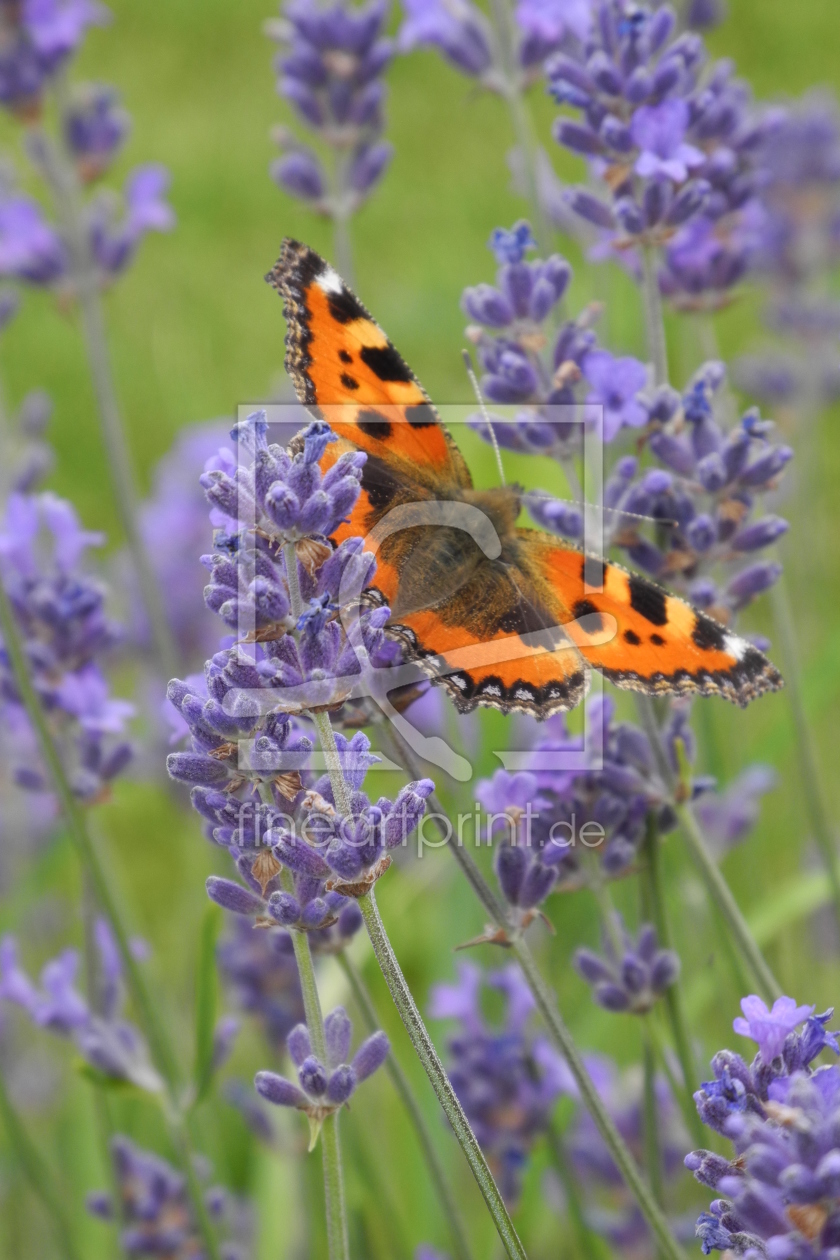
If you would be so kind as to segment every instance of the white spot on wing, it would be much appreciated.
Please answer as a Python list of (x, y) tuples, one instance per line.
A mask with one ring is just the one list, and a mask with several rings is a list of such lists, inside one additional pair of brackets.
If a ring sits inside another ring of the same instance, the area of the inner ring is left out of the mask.
[(724, 650), (738, 661), (742, 660), (750, 646), (748, 642), (741, 638), (731, 634), (727, 634), (724, 639)]
[(495, 685), (486, 685), (482, 689), (483, 694), (495, 696), (501, 696), (501, 690), (499, 686)]
[(317, 276), (316, 282), (323, 292), (330, 294), (337, 294), (341, 292), (343, 287), (343, 283), (337, 272), (331, 267), (327, 266), (323, 272)]

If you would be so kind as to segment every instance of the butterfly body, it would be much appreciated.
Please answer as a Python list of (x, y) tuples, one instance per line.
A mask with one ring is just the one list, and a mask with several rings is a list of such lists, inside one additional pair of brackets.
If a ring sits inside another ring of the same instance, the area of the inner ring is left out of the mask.
[(328, 446), (321, 464), (326, 471), (348, 448), (366, 452), (359, 498), (350, 516), (332, 538), (336, 544), (351, 536), (362, 536), (378, 558), (375, 587), (369, 595), (391, 608), (388, 630), (451, 695), (461, 712), (482, 705), (544, 717), (575, 706), (585, 695), (592, 666), (621, 687), (653, 694), (719, 694), (739, 704), (782, 684), (777, 671), (753, 645), (647, 579), (560, 543), (541, 531), (517, 527), (521, 501), (515, 487), (475, 490), (464, 459), (414, 376), (378, 325), (329, 265), (305, 245), (287, 240), (269, 280), (283, 296), (288, 327), (286, 365), (301, 400), (330, 423), (339, 440)]

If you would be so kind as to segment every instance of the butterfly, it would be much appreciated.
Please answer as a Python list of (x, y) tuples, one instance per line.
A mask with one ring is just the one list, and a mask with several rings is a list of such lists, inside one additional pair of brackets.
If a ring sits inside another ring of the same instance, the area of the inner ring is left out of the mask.
[(481, 705), (543, 717), (577, 706), (587, 692), (592, 667), (619, 687), (653, 695), (718, 694), (744, 707), (755, 696), (783, 685), (778, 671), (755, 646), (645, 577), (566, 545), (541, 531), (517, 526), (521, 505), (516, 487), (476, 490), (463, 457), (418, 380), (365, 308), (326, 261), (304, 244), (286, 238), (278, 262), (266, 278), (283, 297), (286, 322), (286, 367), (301, 402), (315, 415), (327, 419), (339, 440), (328, 446), (320, 464), (325, 472), (345, 450), (366, 452), (358, 502), (330, 540), (336, 546), (349, 536), (375, 539), (377, 558), (375, 586), (365, 595), (391, 609), (387, 630), (436, 682), (446, 686), (461, 713)]

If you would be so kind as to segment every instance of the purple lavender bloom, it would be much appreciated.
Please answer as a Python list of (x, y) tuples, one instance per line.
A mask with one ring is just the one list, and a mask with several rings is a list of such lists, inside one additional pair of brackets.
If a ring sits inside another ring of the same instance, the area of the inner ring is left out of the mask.
[(457, 69), (471, 77), (482, 79), (493, 67), (493, 41), (488, 21), (479, 8), (465, 0), (458, 0), (452, 5), (440, 0), (403, 0), (405, 18), (398, 35), (397, 46), (399, 51), (405, 53), (419, 47), (435, 47)]
[(682, 183), (687, 179), (691, 170), (704, 164), (704, 154), (693, 145), (686, 143), (685, 138), (689, 123), (689, 105), (684, 99), (670, 99), (656, 105), (642, 107), (634, 113), (631, 129), (632, 138), (640, 152), (635, 164), (637, 174), (647, 179), (663, 176), (676, 183)]
[(343, 1007), (337, 1007), (325, 1017), (324, 1026), (327, 1051), (326, 1063), (322, 1063), (312, 1052), (309, 1030), (303, 1022), (292, 1029), (287, 1038), (287, 1049), (297, 1070), (298, 1084), (269, 1071), (257, 1072), (254, 1084), (259, 1095), (275, 1105), (291, 1107), (305, 1112), (318, 1129), (324, 1117), (337, 1111), (348, 1102), (359, 1085), (381, 1067), (387, 1057), (390, 1047), (387, 1036), (381, 1031), (375, 1032), (360, 1045), (352, 1059), (348, 1062), (352, 1035), (352, 1025)]
[(758, 247), (763, 218), (758, 196), (762, 175), (760, 151), (781, 123), (781, 111), (756, 109), (745, 86), (734, 79), (730, 62), (709, 64), (701, 37), (677, 28), (674, 10), (664, 5), (654, 10), (638, 7), (629, 20), (623, 0), (602, 0), (589, 38), (581, 45), (570, 44), (547, 63), (549, 86), (555, 100), (576, 110), (579, 117), (558, 119), (554, 134), (559, 143), (588, 159), (593, 177), (602, 181), (603, 196), (586, 189), (570, 189), (566, 198), (592, 239), (592, 227), (598, 231), (592, 257), (611, 257), (638, 275), (640, 261), (626, 248), (633, 243), (667, 247), (659, 284), (677, 304), (713, 306), (725, 300), (726, 291), (744, 275)]
[(632, 357), (616, 358), (605, 350), (593, 350), (587, 354), (582, 363), (583, 374), (593, 389), (586, 399), (587, 403), (598, 403), (604, 408), (601, 426), (603, 442), (611, 442), (622, 427), (640, 428), (648, 422), (648, 411), (637, 398), (647, 383), (647, 371), (644, 365)]
[(356, 7), (341, 0), (325, 7), (308, 0), (290, 0), (281, 8), (281, 18), (268, 24), (267, 31), (280, 47), (276, 63), (278, 92), (288, 100), (304, 127), (344, 158), (341, 179), (330, 182), (317, 151), (299, 141), (289, 129), (281, 127), (274, 133), (283, 155), (271, 165), (272, 178), (284, 191), (336, 220), (345, 220), (359, 207), (385, 174), (393, 148), (383, 141), (385, 86), (382, 79), (394, 53), (393, 43), (384, 33), (388, 5), (378, 0)]
[(0, 275), (38, 285), (49, 286), (59, 281), (66, 275), (68, 260), (66, 248), (58, 232), (49, 225), (36, 201), (23, 195), (0, 196)]
[[(70, 782), (79, 798), (92, 802), (105, 792), (110, 781), (124, 769), (131, 756), (130, 746), (121, 738), (126, 721), (135, 711), (130, 703), (111, 697), (99, 664), (120, 637), (118, 628), (104, 615), (105, 590), (83, 572), (80, 562), (87, 547), (102, 543), (103, 537), (83, 530), (71, 505), (51, 494), (31, 495), (11, 494), (0, 533), (0, 572), (18, 622), (33, 682), (52, 725)], [(8, 658), (0, 646), (0, 710), (19, 727), (29, 726)], [(37, 791), (46, 791), (46, 780), (37, 757), (20, 766), (15, 776), (20, 786)]]
[[(497, 972), (484, 972), (472, 964), (461, 963), (458, 983), (433, 987), (429, 1011), (433, 1018), (458, 1020), (460, 1030), (448, 1039), (449, 1077), (505, 1198), (513, 1203), (519, 1196), (522, 1176), (532, 1148), (549, 1123), (553, 1103), (568, 1083), (568, 1071), (545, 1038), (533, 1035), (527, 1028), (535, 1003), (515, 963)], [(501, 1027), (490, 1026), (481, 1011), (481, 989), (486, 985), (504, 995), (505, 1011)]]
[(642, 925), (634, 942), (616, 915), (616, 931), (623, 944), (623, 953), (619, 955), (610, 935), (604, 932), (604, 956), (581, 947), (574, 954), (574, 965), (579, 974), (593, 989), (594, 1000), (605, 1009), (616, 1012), (647, 1013), (658, 999), (679, 978), (680, 960), (674, 951), (659, 948), (655, 928), (649, 924)]
[(130, 1082), (142, 1089), (155, 1092), (162, 1088), (162, 1082), (149, 1060), (147, 1049), (137, 1029), (121, 1017), (122, 969), (114, 941), (107, 925), (101, 919), (96, 926), (96, 940), (99, 957), (99, 1009), (93, 1009), (75, 987), (80, 958), (75, 950), (67, 950), (46, 964), (41, 973), (41, 988), (37, 988), (19, 965), (17, 945), (14, 937), (6, 936), (0, 942), (0, 998), (22, 1007), (34, 1024), (72, 1041), (86, 1062), (96, 1071), (114, 1079)]
[(722, 793), (705, 793), (695, 804), (695, 813), (702, 827), (705, 838), (719, 858), (742, 841), (758, 821), (762, 797), (777, 785), (777, 774), (767, 766), (758, 764), (749, 767), (736, 778)]
[(133, 259), (142, 238), (150, 231), (167, 232), (175, 226), (175, 214), (165, 197), (170, 181), (169, 172), (160, 165), (150, 164), (135, 169), (126, 181), (123, 192), (124, 213), (121, 219), (115, 222), (113, 204), (110, 198), (94, 198), (88, 208), (88, 230), (92, 254), (105, 279), (113, 277), (123, 272)]
[(20, 3), (4, 3), (0, 9), (0, 103), (24, 117), (38, 116), (40, 99), (47, 81), (78, 48), (88, 27), (92, 25), (102, 25), (110, 19), (109, 11), (94, 0), (20, 0)]
[(741, 1006), (743, 1017), (737, 1017), (733, 1023), (734, 1031), (757, 1042), (763, 1061), (768, 1064), (782, 1051), (787, 1036), (814, 1013), (815, 1006), (797, 1006), (793, 999), (785, 996), (776, 999), (770, 1011), (760, 997), (752, 995), (742, 999)]
[[(572, 274), (569, 264), (560, 255), (525, 261), (525, 253), (534, 247), (528, 223), (520, 220), (509, 230), (496, 228), (488, 244), (500, 265), (494, 286), (483, 284), (467, 288), (462, 295), (462, 309), (473, 322), (465, 332), (475, 346), (484, 374), (481, 381), (483, 394), (493, 402), (505, 404), (529, 404), (512, 420), (491, 416), (495, 438), (503, 448), (565, 459), (580, 449), (583, 425), (571, 421), (557, 424), (557, 415), (543, 410), (545, 406), (574, 404), (582, 399), (575, 387), (582, 380), (582, 363), (595, 345), (595, 336), (590, 327), (597, 315), (594, 309), (585, 310), (577, 320), (566, 321), (548, 345), (548, 334), (544, 326), (566, 293)], [(492, 440), (484, 417), (474, 416), (468, 422), (486, 441)]]
[(99, 178), (106, 172), (124, 144), (130, 128), (129, 115), (119, 106), (119, 99), (114, 89), (99, 85), (85, 84), (76, 88), (64, 118), (64, 130), (67, 147), (74, 154), (82, 181), (87, 183)]
[[(191, 1208), (184, 1177), (162, 1158), (140, 1148), (123, 1135), (116, 1135), (110, 1144), (120, 1201), (116, 1206), (110, 1193), (96, 1192), (88, 1197), (87, 1208), (92, 1215), (112, 1221), (119, 1220), (121, 1246), (128, 1255), (146, 1257), (168, 1256), (172, 1260), (189, 1260), (205, 1255), (200, 1231)], [(223, 1260), (244, 1260), (250, 1252), (248, 1221), (240, 1205), (229, 1193), (218, 1186), (210, 1186), (203, 1192), (208, 1213), (214, 1225), (224, 1236), (218, 1250)]]
[(836, 1065), (815, 1067), (814, 1062), (823, 1049), (838, 1054), (837, 1036), (826, 1029), (834, 1011), (813, 1015), (813, 1007), (798, 1007), (792, 998), (780, 998), (770, 1012), (755, 996), (741, 1002), (747, 1019), (734, 1021), (759, 1042), (759, 1051), (751, 1065), (729, 1050), (720, 1051), (712, 1061), (714, 1080), (705, 1083), (695, 1096), (701, 1119), (733, 1143), (733, 1159), (703, 1150), (692, 1151), (684, 1161), (697, 1180), (719, 1195), (699, 1218), (696, 1229), (704, 1254), (726, 1249), (751, 1257), (789, 1257), (793, 1260), (829, 1260), (836, 1247), (840, 1153), (837, 1144), (840, 1071)]

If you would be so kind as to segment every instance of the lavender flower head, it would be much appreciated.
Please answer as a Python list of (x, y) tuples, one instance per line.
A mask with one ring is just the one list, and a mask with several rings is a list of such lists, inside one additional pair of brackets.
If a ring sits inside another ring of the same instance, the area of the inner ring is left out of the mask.
[(98, 977), (99, 987), (94, 1007), (75, 988), (80, 962), (77, 951), (69, 949), (45, 965), (41, 972), (40, 988), (36, 987), (19, 964), (17, 943), (11, 935), (0, 940), (0, 998), (21, 1007), (35, 1025), (73, 1042), (81, 1056), (93, 1071), (113, 1079), (129, 1082), (144, 1090), (158, 1092), (164, 1085), (150, 1062), (147, 1049), (138, 1030), (122, 1017), (123, 994), (122, 965), (113, 936), (104, 920), (97, 920), (95, 932), (99, 964)]
[(815, 1066), (822, 1051), (840, 1052), (836, 1035), (827, 1029), (833, 1010), (815, 1016), (813, 1006), (799, 1006), (791, 997), (778, 998), (770, 1010), (760, 998), (751, 995), (742, 1001), (743, 1016), (733, 1021), (736, 1032), (757, 1042), (759, 1048), (751, 1065), (733, 1051), (722, 1050), (711, 1060), (714, 1077), (694, 1095), (702, 1120), (733, 1144), (733, 1159), (705, 1150), (693, 1151), (684, 1161), (697, 1180), (719, 1195), (699, 1218), (696, 1229), (705, 1255), (720, 1250), (757, 1260), (762, 1256), (789, 1260), (832, 1260), (840, 1238), (840, 1148), (836, 1142), (840, 1117), (840, 1069), (837, 1065)]
[(393, 42), (384, 35), (388, 4), (374, 0), (357, 7), (343, 0), (324, 7), (311, 0), (291, 0), (282, 7), (280, 18), (267, 24), (267, 31), (280, 47), (276, 63), (279, 93), (288, 100), (303, 125), (315, 137), (335, 151), (337, 176), (331, 182), (315, 149), (300, 142), (288, 128), (278, 128), (275, 135), (284, 154), (272, 164), (271, 175), (283, 190), (337, 221), (348, 219), (376, 187), (390, 163), (393, 147), (383, 140), (385, 86), (382, 78), (393, 55)]
[[(103, 188), (84, 207), (84, 226), (87, 248), (100, 285), (106, 286), (125, 270), (134, 258), (141, 241), (150, 232), (168, 232), (175, 224), (175, 215), (166, 198), (170, 177), (164, 168), (154, 163), (134, 168), (127, 178), (119, 197)], [(78, 279), (71, 268), (72, 251), (59, 229), (48, 221), (39, 203), (29, 196), (12, 191), (0, 192), (0, 275), (34, 287), (54, 289), (64, 297), (72, 295)], [(37, 159), (37, 145), (32, 144), (33, 153)]]
[(325, 1017), (326, 1062), (321, 1062), (313, 1052), (308, 1028), (303, 1022), (291, 1030), (287, 1039), (287, 1048), (296, 1069), (297, 1084), (271, 1071), (259, 1071), (254, 1079), (257, 1093), (271, 1103), (303, 1111), (310, 1119), (313, 1146), (323, 1120), (347, 1104), (358, 1086), (384, 1063), (390, 1048), (387, 1036), (378, 1030), (360, 1044), (353, 1058), (349, 1060), (352, 1031), (352, 1025), (343, 1007), (338, 1007)]
[[(591, 326), (599, 315), (596, 307), (587, 308), (577, 319), (564, 322), (557, 334), (550, 333), (550, 321), (567, 290), (572, 274), (569, 264), (559, 255), (527, 261), (526, 254), (536, 248), (527, 222), (519, 221), (509, 230), (496, 228), (488, 244), (499, 265), (495, 285), (481, 284), (464, 289), (461, 305), (471, 322), (465, 332), (475, 347), (484, 374), (481, 379), (482, 394), (492, 403), (522, 406), (514, 419), (491, 416), (495, 437), (501, 447), (525, 453), (551, 455), (564, 462), (580, 450), (582, 426), (574, 416), (566, 423), (558, 423), (558, 414), (547, 410), (553, 405), (569, 405), (585, 401), (606, 403), (611, 437), (622, 424), (644, 424), (647, 415), (636, 407), (635, 395), (646, 383), (645, 369), (634, 360), (615, 360), (595, 348), (595, 336)], [(487, 441), (492, 440), (485, 419), (474, 416), (468, 423)]]
[[(568, 1071), (545, 1038), (532, 1035), (527, 1028), (535, 1003), (515, 963), (497, 972), (487, 973), (470, 963), (461, 963), (457, 984), (434, 986), (429, 1011), (434, 1018), (457, 1020), (460, 1030), (448, 1039), (449, 1077), (505, 1199), (513, 1202), (518, 1198), (522, 1176), (535, 1142), (547, 1127), (553, 1104), (562, 1090), (568, 1088)], [(481, 996), (483, 985), (502, 993), (506, 1008), (501, 1026), (489, 1026), (481, 1011)]]
[[(33, 682), (58, 743), (67, 776), (75, 793), (86, 802), (96, 800), (132, 757), (130, 745), (120, 736), (134, 709), (130, 703), (111, 696), (100, 664), (119, 638), (118, 628), (105, 616), (105, 589), (85, 573), (81, 561), (88, 547), (101, 544), (103, 537), (83, 530), (71, 505), (51, 494), (33, 495), (15, 493), (9, 497), (0, 534), (0, 573), (16, 617)], [(18, 728), (28, 726), (7, 653), (0, 646), (0, 707)], [(48, 783), (37, 761), (28, 760), (14, 771), (19, 786), (42, 793)]]
[(88, 27), (105, 24), (111, 18), (108, 9), (96, 0), (21, 0), (17, 3), (4, 2), (0, 7), (0, 104), (23, 118), (37, 118), (40, 113), (43, 94), (51, 79), (66, 65), (67, 61), (78, 49)]
[(397, 41), (399, 51), (406, 53), (416, 48), (435, 48), (454, 69), (480, 82), (485, 89), (504, 95), (524, 90), (539, 76), (545, 58), (569, 40), (585, 40), (591, 24), (591, 0), (518, 0), (514, 9), (513, 64), (508, 65), (502, 48), (509, 38), (508, 32), (499, 30), (471, 0), (403, 0), (404, 19)]
[(551, 93), (558, 102), (578, 112), (578, 119), (558, 118), (554, 134), (559, 143), (588, 161), (593, 178), (600, 180), (604, 196), (582, 187), (568, 191), (568, 203), (599, 241), (595, 256), (612, 257), (639, 275), (640, 265), (634, 246), (663, 247), (664, 256), (659, 278), (663, 291), (681, 306), (715, 306), (745, 273), (757, 249), (762, 216), (757, 194), (762, 180), (760, 150), (782, 121), (780, 110), (756, 110), (744, 85), (735, 80), (730, 62), (709, 65), (701, 36), (677, 29), (676, 16), (671, 6), (635, 6), (630, 16), (622, 0), (598, 0), (589, 38), (556, 54), (546, 66)]
[[(428, 780), (405, 786), (394, 801), (382, 798), (373, 806), (361, 788), (372, 761), (366, 736), (335, 737), (349, 803), (347, 814), (340, 813), (328, 775), (302, 781), (312, 744), (289, 717), (340, 707), (351, 695), (367, 663), (387, 664), (396, 658), (382, 631), (390, 612), (385, 608), (361, 611), (358, 601), (376, 566), (359, 539), (348, 539), (334, 550), (327, 540), (351, 509), (358, 495), (363, 453), (347, 452), (323, 474), (318, 465), (334, 436), (325, 423), (312, 423), (293, 443), (294, 454), (268, 442), (265, 415), (258, 412), (233, 431), (250, 463), (206, 473), (201, 479), (214, 510), (223, 513), (230, 527), (217, 533), (217, 552), (203, 559), (212, 576), (204, 595), (241, 641), (208, 660), (201, 684), (173, 679), (167, 694), (189, 730), (192, 750), (170, 754), (167, 764), (171, 776), (193, 787), (193, 803), (208, 824), (209, 838), (228, 848), (247, 887), (222, 877), (209, 880), (208, 894), (227, 909), (263, 924), (320, 933), (337, 923), (337, 931), (319, 941), (337, 949), (358, 926), (358, 911), (347, 905), (347, 896), (359, 896), (389, 866), (391, 849), (407, 842), (422, 814), (432, 785)], [(295, 890), (279, 885), (282, 866), (291, 872)], [(289, 589), (286, 562), (295, 564), (293, 589)], [(299, 599), (304, 611), (294, 616), (291, 604)]]
[(586, 948), (579, 948), (574, 955), (575, 969), (592, 988), (595, 1002), (609, 1011), (646, 1014), (678, 977), (680, 968), (679, 958), (673, 950), (659, 949), (656, 930), (650, 923), (642, 925), (634, 941), (616, 914), (614, 935), (604, 932), (604, 956)]
[[(194, 1219), (184, 1177), (162, 1158), (137, 1146), (126, 1137), (118, 1134), (111, 1141), (111, 1151), (120, 1201), (117, 1207), (110, 1193), (96, 1192), (88, 1196), (87, 1208), (91, 1215), (110, 1221), (119, 1220), (121, 1245), (127, 1255), (153, 1257), (164, 1255), (172, 1260), (200, 1260), (205, 1254), (198, 1223)], [(210, 1221), (227, 1236), (218, 1242), (221, 1260), (244, 1260), (251, 1254), (249, 1219), (241, 1204), (221, 1187), (211, 1186), (203, 1193)]]

